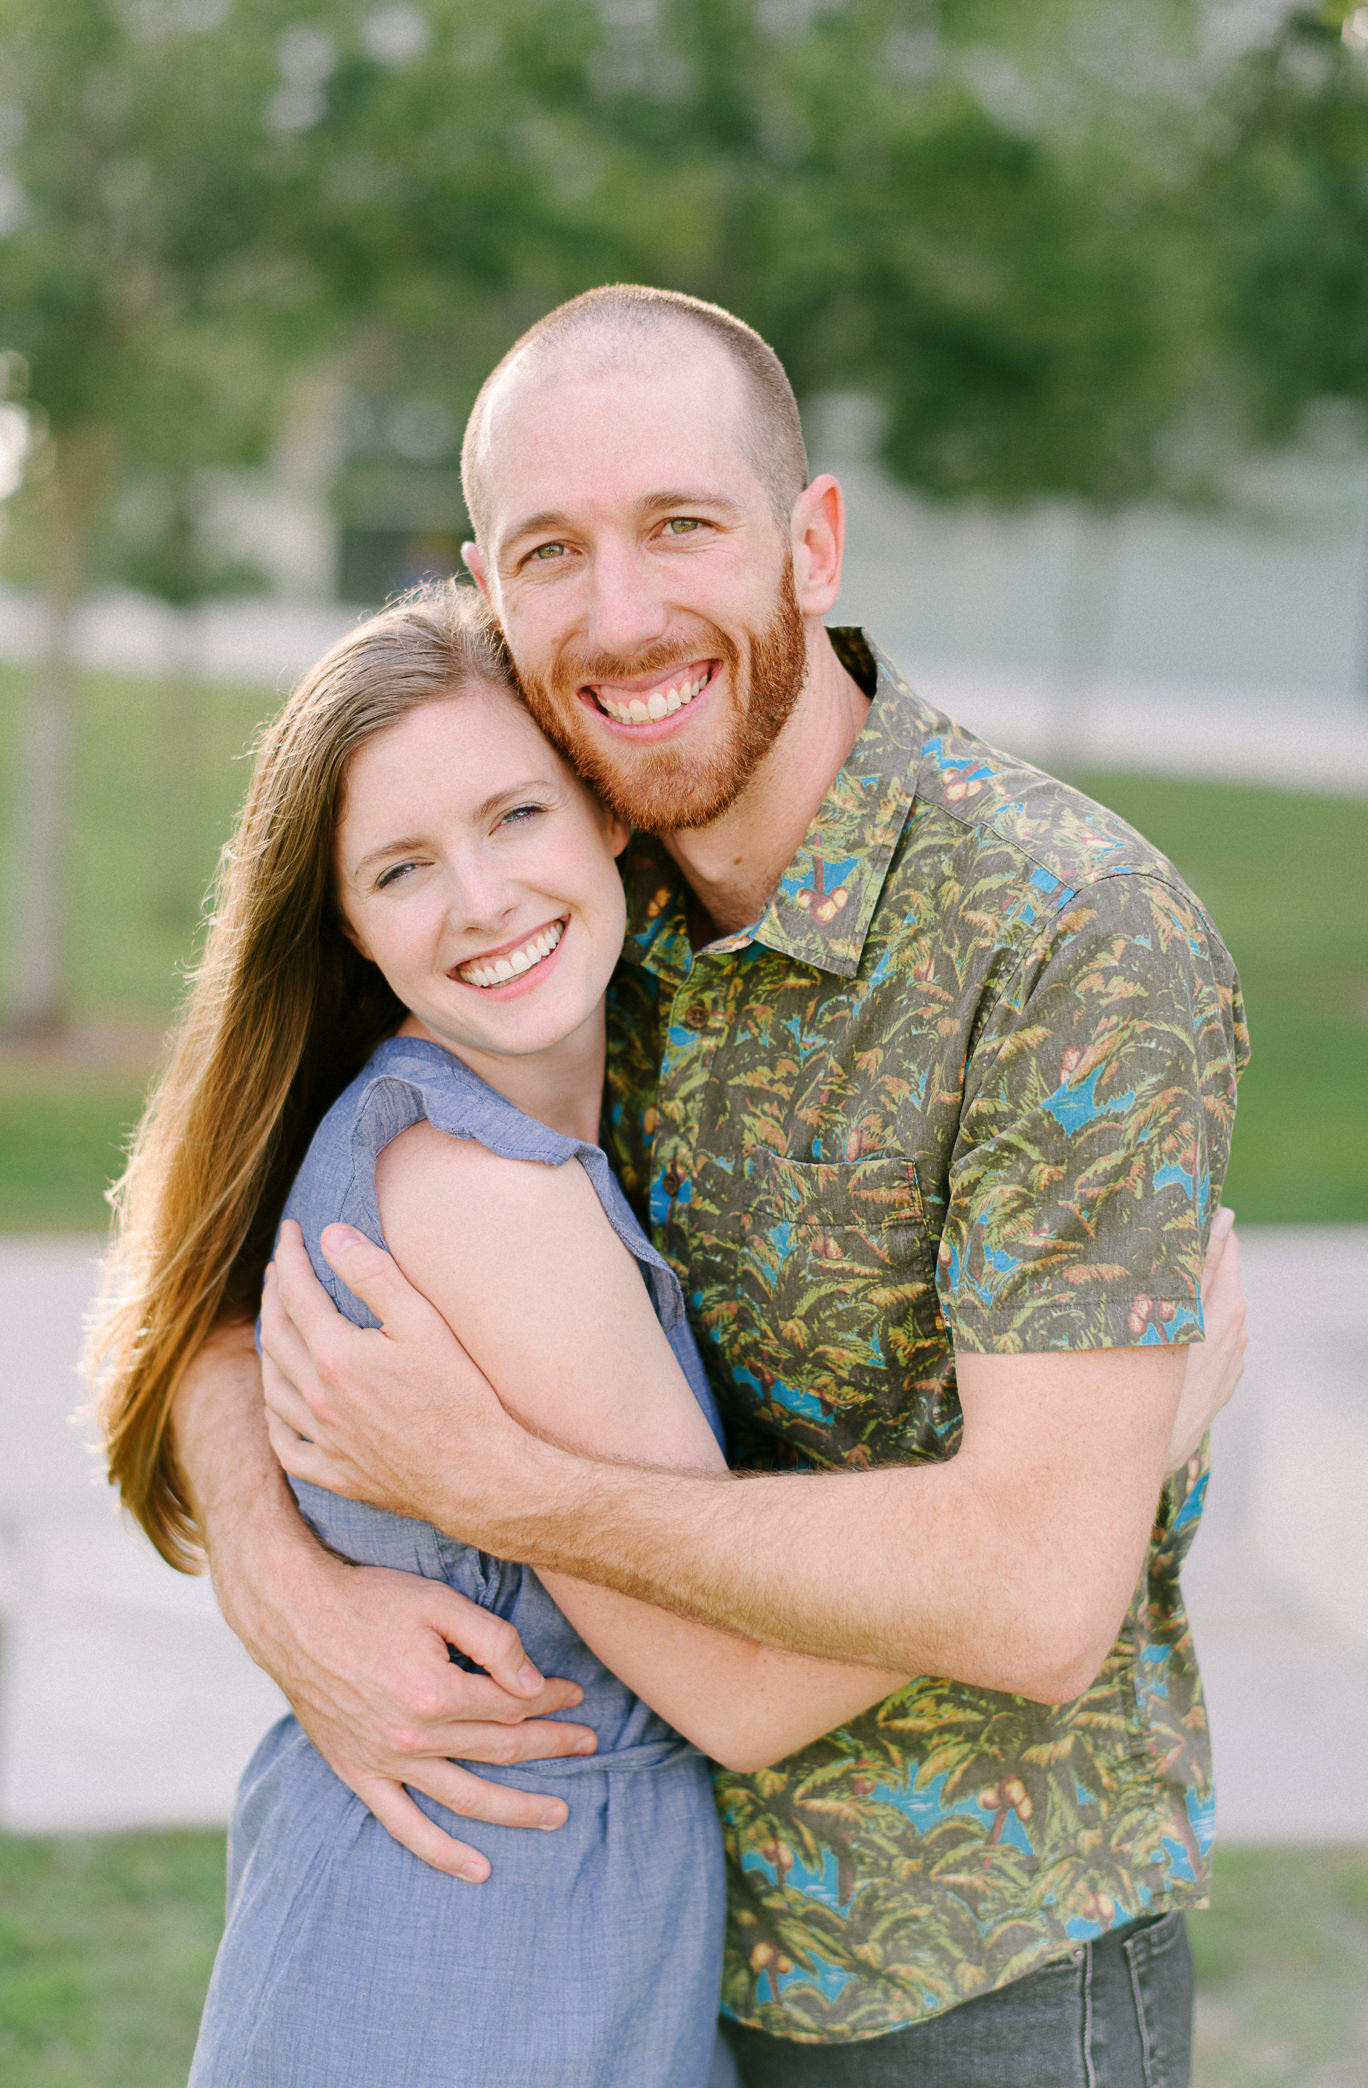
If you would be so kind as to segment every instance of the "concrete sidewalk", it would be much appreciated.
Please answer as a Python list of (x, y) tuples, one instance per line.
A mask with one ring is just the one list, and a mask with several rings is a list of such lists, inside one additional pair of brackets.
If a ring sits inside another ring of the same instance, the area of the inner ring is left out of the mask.
[[(222, 1821), (245, 1757), (281, 1705), (272, 1685), (253, 1667), (219, 1619), (208, 1583), (175, 1575), (121, 1523), (83, 1445), (91, 1431), (67, 1419), (81, 1393), (74, 1374), (82, 1314), (94, 1287), (96, 1241), (0, 1239), (0, 1322), (6, 1326), (5, 1453), (0, 1474), (0, 1606), (4, 1627), (0, 1699), (0, 1826), (34, 1832)], [(1221, 1833), (1232, 1841), (1368, 1841), (1368, 1788), (1361, 1774), (1368, 1702), (1368, 1229), (1249, 1231), (1243, 1257), (1252, 1336), (1247, 1382), (1216, 1428), (1216, 1476), (1186, 1582), (1208, 1688), (1217, 1755)]]

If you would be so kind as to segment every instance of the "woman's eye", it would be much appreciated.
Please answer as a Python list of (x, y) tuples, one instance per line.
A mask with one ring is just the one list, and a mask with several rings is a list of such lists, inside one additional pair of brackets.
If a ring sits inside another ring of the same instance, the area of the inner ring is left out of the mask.
[(541, 804), (530, 802), (512, 808), (503, 815), (500, 825), (521, 824), (543, 813), (546, 808)]
[(375, 890), (380, 891), (386, 889), (417, 866), (411, 862), (403, 862), (388, 867), (375, 879)]

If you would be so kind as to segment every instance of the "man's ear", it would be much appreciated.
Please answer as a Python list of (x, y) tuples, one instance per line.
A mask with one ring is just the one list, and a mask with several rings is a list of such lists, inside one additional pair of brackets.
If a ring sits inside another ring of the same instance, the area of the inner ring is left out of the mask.
[(484, 555), (476, 541), (469, 541), (462, 544), (461, 553), (464, 563), (486, 603), (490, 601), (488, 568)]
[(841, 579), (845, 524), (844, 503), (839, 483), (828, 473), (813, 480), (794, 504), (791, 527), (795, 595), (805, 617), (822, 618), (835, 604)]
[(619, 857), (625, 848), (630, 837), (631, 830), (629, 824), (615, 809), (604, 806), (605, 835), (612, 853), (615, 857)]

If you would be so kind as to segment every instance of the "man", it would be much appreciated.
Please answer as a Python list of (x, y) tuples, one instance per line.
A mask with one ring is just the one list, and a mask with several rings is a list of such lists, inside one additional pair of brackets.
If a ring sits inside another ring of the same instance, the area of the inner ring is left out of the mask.
[[(1162, 1483), (1191, 1419), (1180, 1402), (1244, 1046), (1235, 976), (1214, 931), (1168, 865), (1115, 818), (927, 710), (859, 633), (825, 631), (839, 583), (843, 516), (836, 482), (808, 477), (796, 407), (771, 352), (729, 316), (663, 292), (591, 292), (532, 328), (486, 383), (468, 429), (463, 472), (477, 541), (466, 550), (541, 724), (645, 836), (627, 870), (632, 921), (611, 1015), (607, 1137), (684, 1288), (730, 1421), (733, 1461), (766, 1475), (728, 1481), (593, 1464), (519, 1431), (434, 1314), (369, 1243), (333, 1236), (338, 1269), (385, 1322), (381, 1335), (344, 1327), (287, 1239), (263, 1315), (273, 1439), (291, 1471), (432, 1521), (491, 1552), (580, 1575), (770, 1642), (928, 1678), (775, 1770), (718, 1781), (733, 1883), (726, 1993), (745, 2081), (1131, 2082), (1150, 2061), (1183, 2078), (1190, 1992), (1179, 1909), (1204, 1897), (1211, 1797), (1202, 1700), (1176, 1579), (1205, 1483), (1198, 1458)], [(228, 1610), (332, 1762), (415, 1851), (454, 1869), (470, 1864), (396, 1789), (402, 1781), (480, 1817), (554, 1825), (544, 1801), (487, 1787), (442, 1758), (522, 1760), (572, 1743), (557, 1721), (500, 1722), (568, 1704), (470, 1619), (312, 1554), (253, 1431), (251, 1364), (220, 1349), (192, 1379), (177, 1434)], [(366, 1645), (412, 1645), (420, 1603), (426, 1671), (368, 1676)], [(438, 1671), (445, 1636), (492, 1671), (468, 1703)]]

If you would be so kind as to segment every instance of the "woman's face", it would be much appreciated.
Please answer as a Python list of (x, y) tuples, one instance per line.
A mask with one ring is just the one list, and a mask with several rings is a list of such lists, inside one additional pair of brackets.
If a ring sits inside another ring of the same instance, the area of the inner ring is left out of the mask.
[(358, 949), (376, 964), (423, 1034), (463, 1055), (524, 1056), (565, 1044), (599, 1021), (602, 999), (624, 937), (626, 905), (614, 858), (627, 840), (624, 824), (606, 812), (540, 732), (519, 700), (502, 687), (480, 683), (419, 706), (362, 746), (348, 766), (335, 840), (336, 887), (346, 927)]

